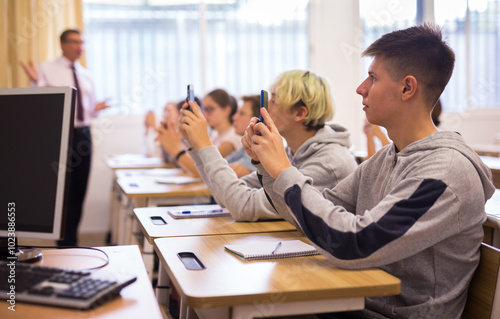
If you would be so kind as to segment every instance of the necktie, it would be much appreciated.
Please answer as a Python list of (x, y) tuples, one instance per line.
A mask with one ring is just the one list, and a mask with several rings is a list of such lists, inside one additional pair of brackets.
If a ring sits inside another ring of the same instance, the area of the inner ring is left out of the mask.
[(77, 90), (77, 99), (76, 103), (77, 109), (77, 118), (79, 121), (83, 121), (84, 119), (84, 113), (82, 101), (81, 93), (79, 85), (74, 64), (71, 65), (72, 72), (73, 70), (74, 84)]

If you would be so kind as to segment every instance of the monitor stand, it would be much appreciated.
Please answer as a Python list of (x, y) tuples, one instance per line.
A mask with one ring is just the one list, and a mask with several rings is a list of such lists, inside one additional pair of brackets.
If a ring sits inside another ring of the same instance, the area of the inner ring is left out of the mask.
[(19, 262), (33, 263), (42, 260), (43, 254), (41, 250), (33, 248), (19, 248), (17, 244), (17, 238), (0, 237), (0, 259), (6, 261), (11, 260), (15, 260)]

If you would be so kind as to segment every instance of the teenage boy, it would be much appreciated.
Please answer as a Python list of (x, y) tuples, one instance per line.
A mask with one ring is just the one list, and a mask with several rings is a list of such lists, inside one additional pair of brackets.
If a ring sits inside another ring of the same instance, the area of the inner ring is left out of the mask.
[(243, 145), (254, 161), (260, 161), (259, 172), (263, 177), (264, 188), (269, 195), (283, 198), (288, 208), (288, 218), (294, 218), (317, 249), (339, 267), (352, 269), (379, 267), (402, 280), (401, 295), (366, 299), (366, 309), (349, 315), (358, 318), (460, 318), (467, 298), (467, 289), (480, 257), (479, 249), (483, 236), (482, 225), (486, 218), (484, 205), (494, 192), (490, 170), (456, 132), (439, 132), (431, 120), (431, 111), (451, 76), (454, 64), (454, 53), (442, 39), (441, 29), (430, 25), (422, 25), (386, 34), (372, 44), (362, 54), (373, 58), (366, 80), (355, 91), (363, 97), (363, 108), (370, 123), (385, 127), (393, 143), (383, 148), (335, 187), (321, 193), (311, 186), (313, 180), (299, 173), (289, 162), (280, 143), (281, 138), (267, 112), (262, 110), (266, 125), (253, 119), (243, 138)]

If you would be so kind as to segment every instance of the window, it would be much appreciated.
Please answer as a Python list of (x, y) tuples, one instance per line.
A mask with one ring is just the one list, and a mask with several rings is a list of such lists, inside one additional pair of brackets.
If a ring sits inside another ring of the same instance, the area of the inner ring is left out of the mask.
[(447, 88), (443, 94), (443, 106), (447, 111), (462, 112), (473, 109), (500, 108), (500, 62), (498, 58), (500, 54), (500, 0), (460, 0), (446, 1), (435, 1), (435, 22), (444, 27), (445, 34), (456, 55), (456, 61), (454, 73)]
[(261, 89), (267, 88), (278, 74), (287, 69), (308, 67), (308, 0), (289, 0), (275, 1), (253, 0), (124, 0), (120, 1), (102, 0), (84, 0), (84, 11), (87, 66), (94, 76), (98, 97), (111, 97), (115, 106), (106, 112), (119, 114), (142, 113), (149, 109), (160, 110), (167, 101), (178, 101), (184, 98), (187, 84), (193, 84), (198, 98), (214, 88), (223, 88), (236, 97), (246, 94), (258, 94)]
[[(424, 6), (428, 3), (434, 3), (434, 22), (443, 27), (443, 32), (446, 39), (455, 52), (456, 58), (454, 73), (441, 97), (444, 110), (448, 112), (464, 112), (474, 109), (500, 108), (500, 54), (500, 0), (437, 0), (428, 2), (424, 0), (403, 1), (367, 0), (360, 0), (360, 13), (364, 34), (364, 42), (366, 47), (384, 33), (394, 30), (408, 27), (424, 21), (432, 20), (423, 16)], [(365, 75), (368, 66), (364, 65)]]

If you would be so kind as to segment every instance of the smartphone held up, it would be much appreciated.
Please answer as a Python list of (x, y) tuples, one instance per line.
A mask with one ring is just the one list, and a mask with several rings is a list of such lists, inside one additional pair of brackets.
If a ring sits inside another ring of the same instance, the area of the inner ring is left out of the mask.
[[(188, 85), (187, 86), (187, 95), (186, 102), (192, 101), (194, 102), (195, 100), (194, 85), (190, 84)], [(190, 106), (188, 104), (188, 108), (186, 108), (190, 111), (192, 111)]]

